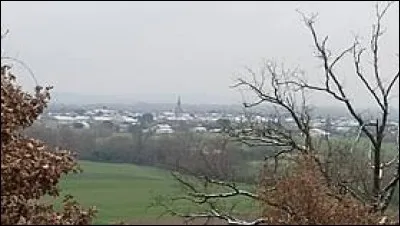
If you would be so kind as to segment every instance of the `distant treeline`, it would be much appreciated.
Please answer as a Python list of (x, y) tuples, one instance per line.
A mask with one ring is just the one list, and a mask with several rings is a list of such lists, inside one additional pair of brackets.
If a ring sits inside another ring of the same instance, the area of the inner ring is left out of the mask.
[(154, 134), (144, 133), (140, 130), (135, 130), (129, 133), (115, 133), (111, 130), (103, 127), (99, 128), (94, 127), (90, 129), (73, 129), (67, 126), (58, 128), (47, 128), (40, 124), (36, 124), (30, 128), (25, 132), (30, 136), (40, 139), (52, 145), (65, 149), (73, 150), (77, 154), (79, 159), (104, 162), (119, 163), (129, 163), (160, 167), (166, 169), (175, 169), (180, 168), (194, 174), (203, 174), (222, 179), (232, 179), (243, 182), (253, 182), (257, 179), (255, 175), (258, 171), (259, 164), (251, 164), (264, 158), (265, 148), (250, 148), (230, 139), (226, 135), (218, 134), (212, 134), (190, 133), (180, 132), (172, 134), (164, 134), (158, 135)]

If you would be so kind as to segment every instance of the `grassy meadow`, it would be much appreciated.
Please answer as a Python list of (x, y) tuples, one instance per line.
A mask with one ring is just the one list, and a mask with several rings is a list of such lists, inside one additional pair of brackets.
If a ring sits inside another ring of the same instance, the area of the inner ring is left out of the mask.
[[(72, 174), (67, 176), (61, 181), (60, 186), (62, 190), (62, 194), (70, 194), (77, 198), (80, 203), (86, 207), (94, 205), (98, 210), (98, 215), (94, 222), (96, 224), (108, 224), (122, 221), (127, 222), (146, 219), (156, 219), (164, 210), (160, 207), (155, 207), (149, 208), (153, 201), (155, 195), (163, 194), (166, 195), (176, 195), (180, 194), (180, 188), (168, 171), (152, 167), (140, 166), (129, 164), (123, 164), (103, 163), (84, 161), (79, 162), (84, 172), (76, 175)], [(186, 203), (176, 203), (174, 207), (185, 210), (195, 208), (192, 204)], [(247, 202), (243, 204), (239, 204), (239, 209), (251, 209), (253, 203)]]

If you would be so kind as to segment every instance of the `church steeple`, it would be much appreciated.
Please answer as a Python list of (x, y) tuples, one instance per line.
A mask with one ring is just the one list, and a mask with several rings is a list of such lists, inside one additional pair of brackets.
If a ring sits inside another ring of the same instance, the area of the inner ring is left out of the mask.
[(181, 98), (182, 97), (178, 96), (177, 104), (175, 108), (175, 116), (178, 117), (182, 115), (183, 111), (181, 105)]

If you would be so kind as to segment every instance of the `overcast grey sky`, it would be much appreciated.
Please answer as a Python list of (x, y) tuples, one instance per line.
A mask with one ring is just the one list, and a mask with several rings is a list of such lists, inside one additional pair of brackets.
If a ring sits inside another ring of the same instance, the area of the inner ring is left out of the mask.
[[(30, 65), (41, 84), (53, 84), (56, 92), (72, 92), (82, 94), (130, 96), (137, 100), (160, 102), (174, 102), (177, 95), (181, 94), (183, 101), (203, 103), (237, 103), (241, 101), (240, 93), (228, 87), (233, 84), (237, 74), (246, 65), (256, 68), (261, 63), (263, 58), (286, 62), (287, 67), (300, 65), (313, 78), (320, 74), (319, 63), (313, 56), (313, 48), (310, 33), (301, 21), (296, 9), (300, 9), (305, 12), (319, 12), (317, 27), (321, 35), (330, 35), (330, 44), (333, 50), (346, 47), (351, 43), (353, 34), (359, 34), (367, 40), (374, 17), (374, 2), (195, 2), (9, 2), (1, 1), (1, 27), (11, 29), (10, 35), (1, 44), (7, 55), (17, 57)], [(399, 7), (397, 3), (389, 12), (384, 22), (389, 31), (383, 39), (382, 60), (385, 66), (381, 71), (386, 75), (392, 75), (398, 67), (398, 59), (395, 55), (399, 48)], [(356, 90), (354, 74), (345, 64), (343, 70), (346, 89), (353, 91)], [(364, 93), (357, 91), (353, 97), (362, 102), (366, 99)], [(316, 103), (327, 104), (322, 97), (315, 96)]]

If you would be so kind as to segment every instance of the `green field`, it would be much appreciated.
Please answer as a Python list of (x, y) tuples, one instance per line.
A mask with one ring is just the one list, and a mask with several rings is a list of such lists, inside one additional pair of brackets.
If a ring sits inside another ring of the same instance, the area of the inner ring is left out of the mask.
[(153, 194), (176, 193), (176, 187), (168, 172), (163, 170), (149, 167), (138, 166), (127, 164), (121, 164), (99, 163), (85, 161), (81, 161), (80, 164), (84, 171), (80, 174), (66, 176), (60, 185), (62, 192), (70, 194), (77, 198), (78, 201), (85, 206), (95, 205), (98, 210), (98, 215), (94, 223), (99, 224), (105, 224), (121, 220), (129, 220), (137, 218), (149, 217), (150, 218), (158, 216), (162, 210), (155, 208), (148, 208), (152, 201)]
[[(96, 224), (108, 224), (122, 220), (126, 222), (138, 219), (154, 219), (162, 213), (162, 208), (148, 208), (151, 204), (155, 194), (164, 194), (175, 195), (179, 193), (179, 188), (176, 183), (172, 178), (168, 171), (151, 167), (139, 166), (128, 164), (122, 164), (100, 163), (84, 161), (79, 162), (84, 171), (83, 173), (75, 175), (68, 175), (62, 181), (60, 185), (63, 194), (72, 194), (82, 205), (87, 206), (95, 205), (98, 210), (98, 215), (94, 222)], [(181, 204), (178, 208), (188, 208), (187, 204), (183, 206)], [(247, 208), (250, 203), (246, 203)]]

